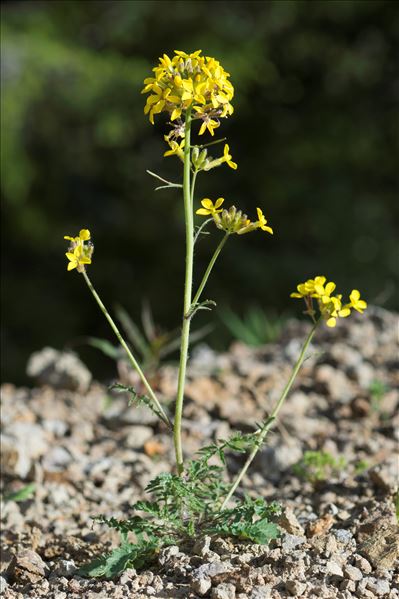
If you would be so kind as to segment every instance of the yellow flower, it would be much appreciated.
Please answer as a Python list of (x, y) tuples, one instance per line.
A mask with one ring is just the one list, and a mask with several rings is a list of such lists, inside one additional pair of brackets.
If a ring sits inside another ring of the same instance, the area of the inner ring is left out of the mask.
[(184, 140), (183, 138), (179, 145), (179, 143), (175, 141), (170, 139), (169, 137), (165, 135), (164, 138), (170, 146), (170, 150), (167, 151), (163, 154), (165, 157), (173, 155), (177, 155), (180, 159), (180, 160), (184, 161), (184, 153), (183, 151), (185, 143), (185, 138)]
[(201, 55), (203, 51), (199, 50), (190, 54), (180, 51), (175, 51), (172, 58), (165, 54), (159, 60), (159, 64), (153, 70), (154, 76), (145, 79), (142, 93), (149, 93), (145, 107), (144, 112), (149, 115), (150, 122), (154, 124), (154, 115), (164, 112), (169, 113), (172, 121), (183, 117), (186, 110), (190, 108), (195, 109), (198, 118), (204, 119), (205, 127), (201, 127), (201, 135), (207, 128), (212, 134), (218, 120), (212, 120), (229, 116), (234, 111), (231, 103), (234, 93), (234, 89), (229, 79), (229, 74), (223, 68), (218, 61), (213, 58)]
[(91, 264), (91, 258), (90, 258), (84, 254), (84, 250), (79, 246), (76, 246), (73, 252), (68, 252), (65, 254), (69, 261), (67, 268), (68, 271), (72, 270), (77, 268), (79, 272), (82, 272), (82, 268), (85, 265)]
[(326, 281), (326, 277), (318, 276), (313, 279), (309, 279), (305, 282), (298, 285), (297, 288), (297, 292), (291, 293), (290, 297), (296, 298), (313, 297), (319, 297), (320, 294), (316, 291), (316, 287), (320, 291), (324, 292), (324, 284)]
[(266, 218), (265, 218), (261, 209), (257, 208), (258, 221), (257, 222), (257, 227), (272, 234), (273, 234), (273, 231), (271, 227), (267, 226), (266, 227), (267, 222)]
[(196, 214), (204, 216), (208, 216), (209, 215), (213, 216), (218, 213), (222, 212), (222, 209), (219, 209), (224, 202), (224, 198), (218, 198), (214, 204), (210, 199), (206, 198), (201, 201), (203, 208), (197, 209)]
[(350, 311), (347, 307), (342, 308), (342, 303), (341, 301), (342, 295), (336, 295), (338, 296), (333, 296), (327, 300), (326, 296), (322, 296), (319, 300), (319, 306), (321, 314), (326, 321), (327, 326), (332, 327), (336, 327), (336, 322), (338, 317), (344, 318), (350, 315)]
[(232, 157), (229, 152), (229, 145), (227, 144), (225, 144), (224, 148), (224, 152), (223, 161), (227, 163), (232, 169), (236, 170), (238, 165), (234, 162), (232, 161)]
[(350, 306), (354, 309), (360, 313), (364, 313), (363, 312), (367, 307), (367, 302), (363, 300), (360, 299), (360, 293), (358, 290), (354, 289), (351, 293), (349, 297), (350, 301)]
[(79, 236), (72, 238), (74, 237), (68, 236), (64, 236), (64, 239), (69, 240), (74, 243), (77, 244), (81, 244), (85, 241), (91, 240), (90, 239), (90, 231), (87, 229), (83, 229), (79, 231)]
[(352, 308), (362, 313), (367, 307), (367, 303), (360, 299), (360, 292), (357, 290), (352, 290), (349, 303), (342, 305), (342, 294), (332, 295), (336, 287), (335, 283), (331, 282), (326, 283), (326, 277), (322, 276), (318, 276), (314, 279), (309, 279), (305, 282), (297, 285), (297, 291), (290, 294), (290, 297), (304, 299), (307, 307), (307, 312), (314, 319), (315, 311), (313, 308), (313, 299), (316, 299), (320, 312), (321, 317), (325, 320), (328, 327), (335, 327), (338, 318), (345, 318), (349, 316)]
[(220, 122), (206, 116), (204, 119), (199, 131), (199, 135), (202, 135), (208, 128), (208, 130), (213, 137), (214, 135), (214, 129), (220, 126)]
[(68, 250), (65, 254), (69, 261), (67, 268), (68, 271), (72, 270), (76, 268), (80, 272), (84, 271), (84, 266), (91, 263), (91, 258), (94, 250), (94, 246), (90, 241), (90, 231), (87, 229), (81, 229), (77, 237), (65, 236), (63, 238), (71, 242)]

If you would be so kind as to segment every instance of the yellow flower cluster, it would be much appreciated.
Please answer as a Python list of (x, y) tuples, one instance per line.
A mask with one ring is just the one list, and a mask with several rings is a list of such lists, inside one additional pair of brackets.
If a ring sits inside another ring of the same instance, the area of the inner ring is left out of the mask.
[(165, 54), (159, 60), (159, 64), (153, 69), (154, 77), (145, 78), (142, 93), (149, 93), (145, 107), (144, 113), (149, 115), (150, 122), (154, 125), (154, 116), (162, 112), (170, 113), (171, 122), (181, 118), (187, 109), (191, 108), (195, 114), (195, 118), (203, 120), (198, 134), (202, 134), (207, 130), (214, 136), (214, 129), (220, 125), (219, 119), (228, 116), (234, 112), (231, 103), (234, 93), (234, 89), (229, 79), (229, 74), (223, 68), (218, 61), (211, 57), (200, 55), (203, 51), (199, 50), (190, 54), (176, 50), (172, 58)]
[(76, 268), (80, 273), (84, 271), (85, 265), (91, 264), (91, 258), (94, 250), (94, 246), (90, 241), (90, 231), (87, 229), (81, 229), (77, 237), (64, 236), (64, 239), (71, 241), (67, 252), (65, 254), (69, 261), (67, 267), (68, 272)]
[(229, 234), (236, 234), (240, 235), (251, 232), (259, 228), (273, 235), (273, 229), (267, 225), (267, 221), (261, 209), (257, 207), (257, 212), (258, 220), (253, 222), (248, 219), (246, 214), (232, 206), (228, 210), (221, 208), (225, 198), (218, 198), (215, 203), (207, 197), (201, 201), (202, 207), (197, 210), (196, 214), (203, 216), (212, 216), (215, 223), (218, 228), (223, 230)]
[(305, 282), (298, 285), (296, 292), (291, 293), (290, 297), (295, 298), (303, 298), (307, 306), (307, 311), (312, 317), (314, 316), (313, 303), (313, 299), (317, 300), (321, 315), (329, 327), (335, 327), (338, 317), (344, 318), (350, 315), (352, 308), (362, 314), (367, 307), (366, 301), (360, 299), (360, 292), (355, 289), (351, 292), (348, 303), (342, 304), (342, 294), (332, 295), (336, 287), (335, 283), (331, 282), (326, 283), (326, 277), (322, 276), (318, 276), (313, 279), (309, 279)]

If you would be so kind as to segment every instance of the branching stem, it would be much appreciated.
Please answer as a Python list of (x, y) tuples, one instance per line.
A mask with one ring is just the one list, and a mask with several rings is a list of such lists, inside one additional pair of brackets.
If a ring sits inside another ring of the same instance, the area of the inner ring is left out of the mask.
[(229, 236), (229, 233), (226, 233), (220, 242), (215, 251), (211, 259), (205, 272), (201, 282), (195, 295), (192, 301), (193, 308), (198, 302), (204, 288), (208, 280), (209, 276), (218, 257), (221, 251)]
[(174, 427), (166, 414), (147, 379), (122, 336), (118, 328), (96, 291), (92, 283), (85, 270), (83, 270), (82, 274), (89, 288), (97, 303), (113, 330), (119, 342), (124, 349), (132, 366), (138, 374), (151, 400), (155, 405), (159, 414), (159, 416), (162, 420), (169, 428)]
[(259, 431), (259, 436), (256, 444), (250, 453), (243, 467), (237, 476), (221, 506), (221, 510), (225, 509), (229, 501), (233, 495), (256, 455), (265, 440), (267, 434), (275, 421), (282, 406), (303, 363), (306, 357), (306, 352), (316, 331), (319, 321), (316, 321), (308, 335), (302, 347), (300, 354), (289, 379), (282, 393), (273, 410), (263, 426)]

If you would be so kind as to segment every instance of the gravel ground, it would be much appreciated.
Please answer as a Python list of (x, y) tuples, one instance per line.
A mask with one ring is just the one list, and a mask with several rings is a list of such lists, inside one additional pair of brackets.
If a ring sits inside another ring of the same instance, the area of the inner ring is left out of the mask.
[[(91, 522), (91, 515), (128, 516), (130, 505), (144, 496), (145, 485), (158, 473), (170, 470), (174, 455), (168, 434), (150, 412), (127, 406), (127, 398), (122, 394), (112, 396), (105, 386), (91, 380), (91, 375), (77, 358), (48, 348), (31, 357), (27, 371), (38, 380), (36, 389), (17, 388), (11, 384), (2, 385), (2, 557), (0, 589), (5, 599), (30, 597), (69, 598), (165, 598), (258, 599), (294, 597), (334, 599), (399, 598), (399, 577), (396, 569), (399, 541), (394, 501), (397, 492), (398, 458), (398, 316), (379, 308), (370, 308), (365, 315), (342, 320), (334, 330), (319, 330), (310, 350), (310, 354), (282, 411), (280, 420), (242, 484), (248, 494), (279, 501), (285, 510), (280, 520), (281, 537), (267, 546), (231, 542), (221, 538), (200, 538), (190, 551), (174, 546), (161, 551), (150, 571), (127, 570), (117, 581), (85, 579), (75, 574), (78, 567), (117, 541), (112, 532)], [(184, 417), (184, 443), (188, 456), (212, 439), (225, 438), (236, 428), (249, 433), (271, 408), (287, 378), (309, 324), (291, 320), (278, 343), (254, 349), (236, 342), (226, 354), (216, 354), (205, 346), (197, 348), (191, 359)], [(345, 459), (346, 466), (328, 473), (327, 480), (314, 482), (300, 479), (292, 469), (306, 450), (321, 450)], [(159, 394), (169, 405), (176, 386), (176, 368), (165, 365), (154, 380)], [(9, 494), (34, 481), (35, 493), (24, 501), (3, 500)], [(230, 475), (238, 471), (243, 457), (229, 457)], [(125, 382), (136, 384), (134, 376), (121, 366), (119, 371)]]

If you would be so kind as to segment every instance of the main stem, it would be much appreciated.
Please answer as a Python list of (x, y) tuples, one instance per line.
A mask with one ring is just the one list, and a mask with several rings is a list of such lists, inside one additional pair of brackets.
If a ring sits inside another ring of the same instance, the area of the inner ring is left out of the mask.
[(191, 108), (186, 111), (185, 132), (184, 161), (183, 192), (186, 234), (186, 257), (183, 314), (183, 320), (181, 338), (180, 357), (177, 394), (175, 411), (174, 428), (174, 442), (176, 459), (177, 471), (179, 475), (183, 473), (184, 467), (181, 436), (181, 425), (184, 395), (187, 362), (189, 345), (190, 321), (189, 313), (191, 307), (193, 271), (194, 237), (194, 229), (192, 199), (193, 191), (190, 184), (191, 174)]
[(258, 434), (258, 438), (256, 444), (249, 455), (243, 467), (236, 478), (227, 495), (221, 507), (221, 510), (225, 509), (230, 499), (233, 495), (256, 455), (262, 445), (263, 444), (267, 434), (275, 421), (282, 406), (302, 365), (305, 359), (307, 350), (316, 331), (319, 321), (314, 323), (314, 324), (309, 334), (304, 343), (297, 361), (293, 369), (290, 377), (282, 393), (273, 410)]
[(161, 419), (168, 427), (172, 428), (172, 424), (162, 407), (143, 372), (140, 367), (127, 344), (123, 338), (118, 328), (96, 291), (85, 270), (83, 270), (82, 273), (87, 284), (98, 305), (106, 318), (127, 355), (131, 364), (138, 374), (150, 398), (155, 405)]

